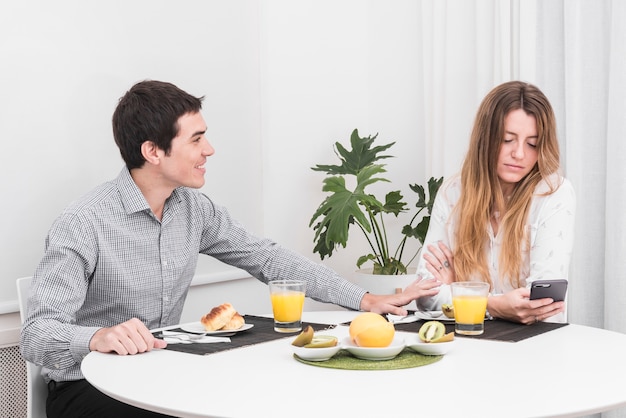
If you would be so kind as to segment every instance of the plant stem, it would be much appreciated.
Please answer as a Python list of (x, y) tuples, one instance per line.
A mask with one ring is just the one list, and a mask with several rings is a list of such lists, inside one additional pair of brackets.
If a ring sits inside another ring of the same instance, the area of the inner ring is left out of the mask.
[[(381, 229), (379, 224), (376, 219), (369, 207), (367, 209), (373, 231), (382, 261), (380, 262), (381, 266), (385, 266), (386, 262), (389, 258), (388, 249), (386, 238), (386, 233)], [(382, 212), (379, 212), (381, 217), (381, 223), (384, 229), (384, 221), (382, 218)]]
[(403, 253), (405, 245), (407, 238), (406, 234), (401, 241), (393, 257), (401, 261)]
[[(396, 259), (401, 260), (403, 255), (403, 253), (408, 236), (406, 234), (401, 241), (396, 252), (395, 257)], [(408, 225), (413, 228), (413, 223), (417, 218), (419, 214), (423, 211), (424, 207), (421, 207), (412, 218)], [(406, 265), (408, 266), (415, 258), (419, 253), (419, 249), (416, 253), (409, 261)]]
[(368, 233), (365, 229), (359, 222), (355, 222), (359, 227), (363, 233), (372, 251), (376, 257), (378, 262), (382, 264), (377, 250), (374, 246), (370, 238)]

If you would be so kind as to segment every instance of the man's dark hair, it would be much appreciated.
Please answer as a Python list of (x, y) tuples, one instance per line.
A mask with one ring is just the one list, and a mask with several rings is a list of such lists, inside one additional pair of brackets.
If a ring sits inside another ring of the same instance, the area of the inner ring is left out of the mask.
[(170, 83), (148, 80), (137, 83), (121, 97), (112, 117), (113, 133), (115, 141), (128, 169), (143, 167), (145, 160), (141, 152), (141, 144), (146, 141), (151, 141), (159, 148), (169, 155), (172, 140), (179, 133), (178, 119), (185, 114), (200, 112), (203, 97), (196, 98)]

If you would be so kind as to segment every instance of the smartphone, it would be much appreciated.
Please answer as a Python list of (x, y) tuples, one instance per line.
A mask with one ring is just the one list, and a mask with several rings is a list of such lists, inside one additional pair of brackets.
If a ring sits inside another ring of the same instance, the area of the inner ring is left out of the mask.
[(531, 285), (530, 300), (546, 298), (552, 298), (555, 302), (564, 300), (566, 294), (568, 282), (566, 279), (548, 279), (544, 280), (535, 280)]

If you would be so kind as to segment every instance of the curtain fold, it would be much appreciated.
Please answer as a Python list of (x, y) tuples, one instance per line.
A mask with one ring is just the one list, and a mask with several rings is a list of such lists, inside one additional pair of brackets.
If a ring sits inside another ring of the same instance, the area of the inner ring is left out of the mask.
[(475, 111), (483, 97), (493, 86), (509, 79), (511, 70), (510, 47), (510, 2), (495, 0), (482, 1), (452, 0), (425, 0), (420, 2), (418, 13), (420, 32), (418, 42), (422, 66), (422, 92), (424, 115), (423, 125), (426, 154), (424, 162), (427, 172), (448, 176), (459, 170), (466, 151)]
[(552, 87), (559, 111), (564, 167), (577, 192), (577, 213), (576, 236), (571, 274), (571, 290), (569, 298), (569, 318), (572, 322), (626, 333), (626, 317), (622, 311), (626, 294), (624, 252), (626, 248), (626, 241), (621, 230), (626, 223), (624, 212), (626, 205), (626, 187), (623, 180), (626, 176), (626, 167), (623, 162), (626, 103), (624, 97), (626, 93), (626, 31), (623, 24), (626, 13), (624, 2), (606, 0), (602, 1), (578, 0), (576, 1), (538, 2), (538, 14), (543, 17), (537, 31), (541, 40), (537, 47), (537, 62), (546, 62), (545, 69), (537, 75), (542, 84)]
[(624, 311), (626, 295), (626, 235), (622, 232), (626, 224), (626, 165), (622, 159), (626, 154), (626, 29), (624, 23), (626, 16), (626, 2), (615, 0), (609, 4), (607, 21), (608, 43), (607, 76), (608, 82), (606, 87), (607, 119), (606, 139), (607, 139), (606, 187), (604, 194), (606, 205), (606, 214), (604, 226), (606, 251), (604, 259), (605, 271), (604, 280), (605, 284), (603, 294), (606, 303), (592, 303), (593, 305), (604, 306), (604, 328), (626, 333), (626, 317)]

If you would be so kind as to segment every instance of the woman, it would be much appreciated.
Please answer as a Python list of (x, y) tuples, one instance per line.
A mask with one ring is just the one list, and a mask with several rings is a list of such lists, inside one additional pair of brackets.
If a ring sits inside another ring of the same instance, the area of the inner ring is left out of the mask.
[(419, 305), (422, 309), (439, 310), (444, 303), (451, 303), (449, 282), (475, 280), (489, 282), (491, 289), (487, 309), (491, 316), (527, 324), (543, 320), (565, 321), (565, 303), (548, 299), (530, 300), (530, 282), (539, 279), (567, 278), (573, 244), (575, 196), (571, 183), (559, 174), (559, 150), (554, 113), (548, 99), (536, 86), (513, 80), (496, 87), (485, 97), (478, 110), (470, 140), (470, 146), (460, 174), (448, 179), (442, 186), (435, 200), (428, 232), (418, 266), (418, 274), (423, 278), (434, 278), (443, 283), (437, 296), (420, 298)]

